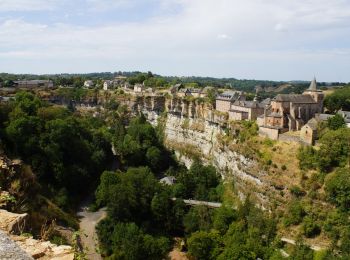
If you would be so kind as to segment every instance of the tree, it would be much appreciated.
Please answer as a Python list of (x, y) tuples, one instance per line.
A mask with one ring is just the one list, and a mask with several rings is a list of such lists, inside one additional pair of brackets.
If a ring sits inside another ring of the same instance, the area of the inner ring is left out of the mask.
[(327, 123), (328, 127), (332, 130), (336, 130), (340, 128), (345, 127), (346, 125), (344, 118), (339, 114), (336, 114), (335, 116), (328, 118)]
[(114, 219), (118, 221), (132, 221), (136, 223), (142, 222), (146, 219), (150, 219), (151, 213), (151, 203), (155, 194), (160, 191), (160, 185), (157, 180), (148, 168), (144, 167), (138, 168), (129, 168), (127, 172), (119, 174), (120, 181), (118, 184), (111, 186), (110, 197), (108, 203), (107, 202), (109, 215)]
[(103, 206), (107, 204), (110, 199), (111, 195), (111, 193), (113, 190), (113, 186), (118, 184), (119, 182), (120, 184), (120, 174), (114, 172), (106, 171), (104, 172), (103, 172), (100, 178), (100, 183), (95, 193), (96, 201), (97, 206)]
[(332, 113), (333, 113), (342, 109), (342, 110), (349, 111), (350, 109), (350, 86), (346, 86), (346, 87), (339, 89), (335, 90), (331, 95), (326, 96), (324, 103), (326, 108)]
[(321, 145), (318, 154), (318, 163), (319, 167), (322, 171), (326, 172), (330, 171), (333, 167), (344, 166), (349, 163), (350, 145), (350, 129), (346, 128), (340, 128), (340, 129), (333, 131), (332, 130), (325, 133), (320, 140)]
[(336, 205), (341, 209), (345, 211), (347, 211), (350, 207), (350, 172), (349, 168), (340, 168), (342, 169), (338, 169), (335, 173), (333, 173), (326, 179), (325, 188), (328, 200)]
[(220, 241), (220, 237), (218, 233), (216, 232), (208, 232), (201, 231), (193, 233), (187, 241), (189, 254), (197, 259), (203, 260), (216, 259), (221, 250), (220, 247), (221, 242)]
[(233, 209), (229, 207), (221, 206), (220, 208), (215, 211), (213, 224), (214, 228), (220, 232), (222, 234), (226, 233), (227, 229), (228, 231), (229, 226), (237, 217), (236, 213)]
[(136, 259), (155, 260), (159, 259), (160, 260), (164, 258), (170, 249), (170, 242), (167, 238), (163, 237), (158, 238), (144, 233), (135, 223), (119, 223), (114, 224), (111, 220), (107, 218), (99, 223), (97, 227), (97, 231), (99, 236), (103, 251), (113, 259), (133, 260)]

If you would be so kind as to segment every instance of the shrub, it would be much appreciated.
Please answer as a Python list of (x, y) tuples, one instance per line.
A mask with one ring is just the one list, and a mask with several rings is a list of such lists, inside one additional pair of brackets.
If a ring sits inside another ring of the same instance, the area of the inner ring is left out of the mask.
[(289, 205), (287, 210), (286, 215), (284, 219), (284, 224), (285, 226), (296, 225), (302, 222), (303, 218), (306, 214), (300, 202), (296, 200), (293, 200)]
[(304, 235), (307, 237), (314, 237), (320, 234), (321, 230), (320, 226), (310, 217), (308, 216), (304, 218), (302, 227)]
[(338, 169), (335, 173), (329, 176), (326, 180), (325, 188), (328, 200), (343, 210), (349, 210), (350, 204), (350, 173), (349, 168), (341, 168), (343, 169)]
[(297, 197), (301, 197), (305, 195), (305, 192), (298, 186), (292, 186), (290, 189), (291, 194)]

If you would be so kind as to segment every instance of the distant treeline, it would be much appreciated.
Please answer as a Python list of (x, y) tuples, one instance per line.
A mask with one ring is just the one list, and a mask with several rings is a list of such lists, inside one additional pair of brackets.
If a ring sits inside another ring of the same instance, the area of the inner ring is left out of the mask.
[[(109, 72), (89, 73), (83, 74), (79, 73), (75, 74), (48, 74), (44, 75), (26, 74), (14, 74), (0, 73), (0, 84), (5, 85), (6, 82), (10, 81), (27, 79), (28, 80), (35, 79), (52, 80), (57, 85), (82, 86), (85, 80), (93, 80), (97, 82), (103, 80), (111, 80), (118, 76), (126, 76), (131, 84), (140, 83), (140, 81), (151, 78), (154, 80), (149, 81), (150, 84), (155, 83), (155, 87), (166, 87), (177, 83), (190, 84), (194, 83), (200, 87), (210, 86), (222, 88), (232, 88), (238, 90), (249, 92), (255, 92), (256, 87), (259, 86), (263, 89), (268, 88), (276, 88), (281, 85), (286, 84), (292, 85), (284, 90), (280, 93), (301, 93), (309, 86), (309, 82), (305, 81), (280, 81), (258, 80), (253, 80), (230, 78), (197, 77), (194, 76), (190, 77), (164, 76), (158, 75), (151, 72), (138, 72), (140, 71), (126, 72), (119, 71), (117, 72)], [(325, 82), (318, 83), (320, 87), (345, 85), (347, 83), (337, 82), (327, 83)]]

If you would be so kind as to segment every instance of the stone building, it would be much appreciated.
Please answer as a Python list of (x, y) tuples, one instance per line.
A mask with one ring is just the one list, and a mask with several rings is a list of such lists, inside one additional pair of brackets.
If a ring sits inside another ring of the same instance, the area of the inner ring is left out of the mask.
[(256, 96), (253, 101), (237, 100), (232, 104), (231, 103), (231, 107), (229, 111), (229, 119), (232, 120), (256, 120), (258, 116), (262, 115), (264, 112), (265, 103), (259, 103)]
[(144, 92), (145, 88), (146, 87), (142, 84), (135, 84), (134, 87), (134, 92), (136, 93), (140, 93)]
[(216, 110), (220, 111), (221, 112), (229, 112), (231, 108), (231, 105), (236, 101), (245, 101), (246, 99), (246, 98), (242, 93), (241, 91), (227, 91), (223, 93), (218, 95), (216, 98)]
[(315, 118), (311, 118), (301, 129), (300, 136), (300, 140), (304, 143), (311, 145), (313, 145), (314, 144), (316, 139), (317, 139), (317, 130), (318, 122)]
[(191, 96), (196, 98), (201, 97), (202, 89), (198, 88), (182, 88), (178, 91), (177, 95), (180, 97)]
[(86, 80), (84, 83), (84, 87), (89, 88), (93, 88), (94, 86), (94, 82), (91, 80)]
[(275, 139), (281, 133), (289, 131), (301, 130), (302, 127), (312, 118), (318, 113), (323, 112), (323, 107), (324, 95), (317, 87), (316, 79), (313, 79), (308, 89), (302, 94), (279, 94), (272, 100), (270, 105), (264, 111), (263, 120), (259, 120), (259, 131), (261, 135), (269, 136), (270, 138)]
[(111, 88), (112, 86), (113, 88), (113, 84), (114, 82), (110, 80), (106, 80), (105, 82), (104, 80), (103, 86), (103, 90), (105, 90), (105, 91)]
[(20, 88), (33, 88), (42, 87), (51, 88), (55, 86), (51, 80), (20, 80), (18, 81), (14, 81), (14, 86)]

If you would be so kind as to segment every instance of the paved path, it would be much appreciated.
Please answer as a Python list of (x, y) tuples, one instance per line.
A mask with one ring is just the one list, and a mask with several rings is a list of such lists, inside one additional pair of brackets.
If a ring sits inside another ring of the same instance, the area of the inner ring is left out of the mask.
[(87, 257), (87, 259), (92, 260), (102, 260), (102, 257), (96, 251), (98, 244), (97, 234), (96, 233), (95, 228), (98, 222), (103, 219), (106, 215), (106, 208), (103, 208), (98, 211), (94, 212), (88, 211), (86, 206), (82, 206), (80, 210), (77, 214), (80, 218), (80, 220), (81, 242)]
[[(193, 206), (197, 206), (201, 205), (206, 206), (212, 208), (220, 208), (222, 204), (223, 203), (213, 202), (203, 201), (195, 200), (187, 199), (189, 200), (184, 199), (183, 202), (187, 205)], [(177, 198), (172, 198), (173, 201), (177, 200)]]

